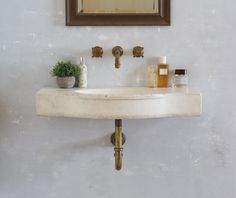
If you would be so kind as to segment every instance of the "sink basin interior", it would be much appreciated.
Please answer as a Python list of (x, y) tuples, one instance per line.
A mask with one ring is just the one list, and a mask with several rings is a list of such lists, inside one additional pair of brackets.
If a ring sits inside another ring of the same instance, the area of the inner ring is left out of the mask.
[(107, 95), (111, 96), (128, 95), (148, 95), (157, 93), (157, 90), (152, 89), (150, 88), (132, 87), (121, 87), (119, 88), (103, 88), (85, 89), (81, 89), (74, 91), (77, 93), (83, 94), (96, 95)]
[(139, 87), (119, 87), (117, 88), (103, 88), (83, 89), (75, 89), (74, 92), (82, 96), (91, 97), (95, 97), (99, 98), (103, 97), (108, 98), (133, 98), (137, 99), (140, 98), (162, 97), (163, 94), (174, 93), (176, 92), (181, 93), (189, 91), (186, 89), (178, 89), (178, 91), (175, 89), (170, 88), (166, 89), (155, 88)]
[(151, 88), (133, 87), (119, 87), (117, 88), (100, 88), (84, 89), (80, 89), (75, 91), (78, 93), (95, 94), (109, 94), (114, 95), (129, 94), (146, 94), (155, 93), (155, 90)]

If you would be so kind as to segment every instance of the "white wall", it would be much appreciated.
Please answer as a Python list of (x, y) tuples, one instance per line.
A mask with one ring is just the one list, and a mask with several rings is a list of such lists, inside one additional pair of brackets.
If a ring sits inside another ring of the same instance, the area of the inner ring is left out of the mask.
[[(26, 0), (1, 1), (0, 12), (0, 158), (0, 198), (89, 198), (93, 197), (102, 198), (156, 197), (165, 198), (236, 198), (235, 186), (236, 122), (236, 96), (234, 84), (236, 69), (235, 63), (236, 39), (235, 1), (205, 0), (192, 1), (186, 0), (172, 0), (172, 25), (168, 27), (65, 27), (64, 0), (42, 0), (38, 1)], [(114, 121), (77, 119), (43, 118), (35, 116), (35, 94), (41, 87), (56, 86), (55, 81), (49, 74), (52, 65), (59, 60), (70, 59), (78, 62), (80, 55), (86, 56), (89, 73), (89, 87), (107, 86), (144, 85), (146, 65), (155, 63), (157, 55), (167, 55), (171, 67), (186, 67), (190, 72), (191, 86), (203, 90), (203, 115), (199, 118), (182, 118), (139, 120), (125, 120), (124, 125), (127, 141), (124, 150), (124, 169), (120, 172), (114, 171), (113, 148), (109, 141), (110, 134), (114, 129)], [(114, 45), (121, 45), (125, 50), (120, 71), (115, 70), (111, 49)], [(145, 46), (145, 59), (135, 59), (131, 57), (131, 48), (136, 45)], [(90, 48), (97, 45), (103, 46), (105, 52), (104, 59), (91, 59)]]

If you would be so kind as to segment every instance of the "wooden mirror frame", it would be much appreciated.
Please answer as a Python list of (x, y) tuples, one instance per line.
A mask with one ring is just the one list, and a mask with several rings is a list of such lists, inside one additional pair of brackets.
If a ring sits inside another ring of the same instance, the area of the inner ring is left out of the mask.
[(69, 26), (123, 26), (125, 25), (128, 26), (134, 25), (139, 26), (143, 25), (148, 26), (154, 25), (163, 26), (169, 26), (170, 24), (170, 1), (172, 0), (159, 0), (159, 4), (160, 12), (156, 14), (104, 14), (78, 13), (78, 5), (77, 7), (78, 0), (66, 0), (66, 25)]

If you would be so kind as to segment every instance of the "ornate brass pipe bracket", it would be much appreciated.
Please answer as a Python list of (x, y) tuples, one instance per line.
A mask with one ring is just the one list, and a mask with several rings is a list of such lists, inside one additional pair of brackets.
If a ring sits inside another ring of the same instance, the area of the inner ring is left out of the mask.
[(120, 58), (123, 54), (123, 48), (119, 46), (115, 46), (112, 50), (113, 57), (114, 55), (115, 57), (115, 68), (120, 68), (121, 63), (120, 62)]
[(121, 119), (117, 119), (116, 121), (115, 119), (115, 133), (112, 134), (111, 139), (112, 144), (116, 147), (114, 147), (115, 155), (114, 153), (115, 161), (115, 166), (116, 170), (121, 170), (122, 166), (123, 149), (122, 145), (125, 143), (125, 136), (122, 132), (122, 121)]
[[(115, 132), (111, 135), (110, 139), (111, 143), (115, 146)], [(122, 145), (124, 145), (126, 141), (126, 137), (124, 133), (122, 133)]]

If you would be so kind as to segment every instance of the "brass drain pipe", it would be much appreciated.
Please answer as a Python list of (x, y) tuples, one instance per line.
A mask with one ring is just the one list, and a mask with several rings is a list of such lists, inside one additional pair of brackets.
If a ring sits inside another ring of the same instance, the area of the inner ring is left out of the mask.
[(120, 119), (116, 119), (115, 122), (115, 132), (111, 137), (111, 142), (115, 145), (114, 149), (115, 153), (114, 155), (115, 159), (115, 166), (116, 170), (121, 170), (122, 166), (123, 149), (122, 145), (123, 145), (125, 141), (125, 137), (123, 133), (122, 135), (122, 120)]

